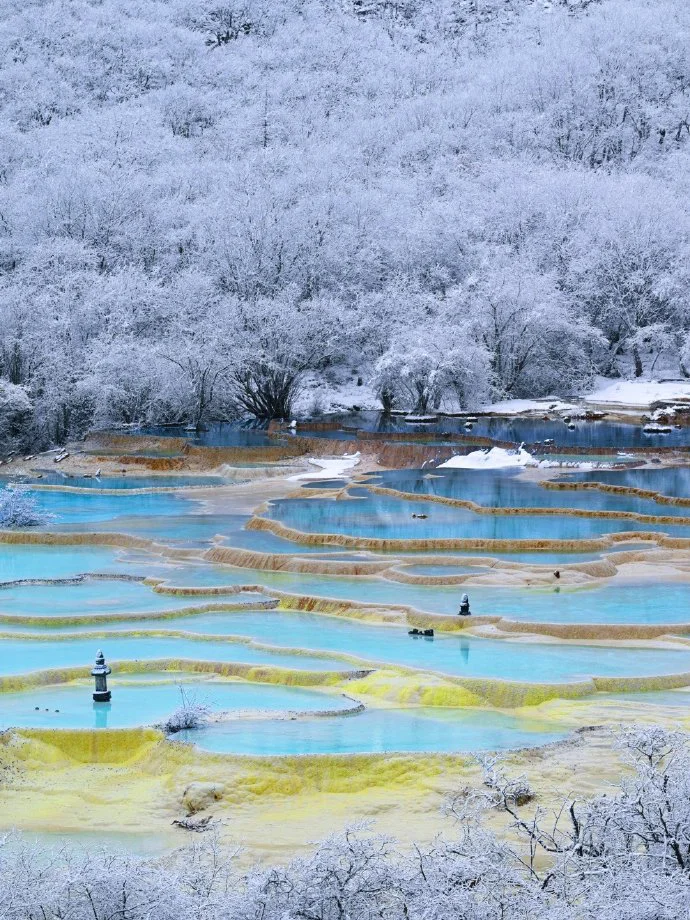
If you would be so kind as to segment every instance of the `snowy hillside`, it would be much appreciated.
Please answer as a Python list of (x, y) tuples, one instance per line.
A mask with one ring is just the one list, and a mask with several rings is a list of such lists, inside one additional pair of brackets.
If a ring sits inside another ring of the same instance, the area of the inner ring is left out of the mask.
[(277, 418), (318, 407), (320, 382), (325, 383), (324, 405), (373, 404), (425, 412), (441, 404), (476, 406), (492, 400), (572, 395), (587, 389), (596, 376), (681, 376), (690, 369), (689, 247), (690, 123), (690, 7), (680, 0), (554, 0), (550, 4), (500, 0), (246, 0), (221, 6), (216, 0), (57, 0), (51, 1), (0, 2), (0, 380), (0, 421), (6, 434), (43, 443), (76, 435), (95, 424), (201, 421), (243, 414)]

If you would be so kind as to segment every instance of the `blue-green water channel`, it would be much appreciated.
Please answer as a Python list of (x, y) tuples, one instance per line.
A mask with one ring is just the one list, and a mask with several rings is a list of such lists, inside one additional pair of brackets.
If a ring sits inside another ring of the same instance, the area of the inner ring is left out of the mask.
[[(627, 448), (653, 448), (663, 446), (682, 446), (690, 443), (690, 427), (679, 428), (665, 433), (646, 432), (642, 425), (609, 421), (588, 421), (573, 417), (571, 429), (559, 416), (549, 418), (505, 416), (478, 416), (467, 429), (465, 417), (440, 417), (429, 423), (408, 422), (402, 415), (387, 416), (375, 411), (330, 415), (326, 420), (339, 422), (343, 427), (332, 430), (311, 430), (306, 422), (300, 431), (304, 436), (329, 440), (353, 440), (359, 430), (365, 438), (367, 432), (405, 434), (423, 434), (430, 440), (443, 443), (444, 437), (482, 438), (534, 445), (545, 442), (551, 442), (566, 449), (611, 448), (613, 452)], [(213, 429), (204, 435), (209, 444), (223, 444), (223, 433)], [(233, 435), (228, 431), (226, 444), (233, 444)], [(176, 436), (183, 436), (183, 431), (179, 428)]]

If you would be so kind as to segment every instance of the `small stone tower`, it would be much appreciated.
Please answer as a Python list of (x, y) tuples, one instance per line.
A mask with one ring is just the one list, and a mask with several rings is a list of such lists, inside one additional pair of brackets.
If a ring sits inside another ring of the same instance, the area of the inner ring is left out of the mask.
[(106, 665), (103, 652), (98, 650), (94, 667), (91, 672), (95, 679), (95, 691), (92, 698), (96, 702), (109, 702), (111, 699), (111, 693), (107, 687), (107, 675), (111, 673), (111, 668)]

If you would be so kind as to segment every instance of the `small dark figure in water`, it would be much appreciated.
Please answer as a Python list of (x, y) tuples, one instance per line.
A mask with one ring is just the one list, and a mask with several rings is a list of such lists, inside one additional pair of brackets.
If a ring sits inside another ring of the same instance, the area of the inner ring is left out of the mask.
[(560, 579), (560, 571), (558, 570), (557, 569), (554, 573), (554, 577), (557, 579)]
[(422, 629), (414, 628), (408, 631), (408, 635), (417, 637), (434, 638), (434, 628)]
[(412, 513), (412, 517), (418, 519), (426, 519), (427, 515), (426, 514), (422, 514)]
[(470, 610), (470, 605), (468, 596), (465, 592), (462, 596), (458, 615), (465, 616), (471, 615)]

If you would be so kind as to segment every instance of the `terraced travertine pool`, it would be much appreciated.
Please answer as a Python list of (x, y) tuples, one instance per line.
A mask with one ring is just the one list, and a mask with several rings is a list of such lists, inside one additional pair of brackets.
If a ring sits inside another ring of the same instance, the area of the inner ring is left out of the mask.
[(19, 724), (27, 727), (70, 728), (120, 728), (159, 723), (181, 705), (181, 693), (191, 693), (193, 702), (221, 712), (229, 711), (250, 716), (258, 710), (269, 714), (290, 713), (308, 714), (321, 711), (344, 712), (352, 708), (352, 703), (342, 696), (328, 696), (309, 689), (243, 682), (211, 683), (191, 683), (189, 679), (173, 682), (169, 674), (159, 683), (128, 680), (120, 682), (115, 702), (107, 705), (93, 703), (89, 687), (83, 682), (71, 685), (55, 685), (32, 690), (3, 693), (0, 715), (0, 730)]
[[(524, 709), (503, 711), (490, 702), (511, 696), (490, 688), (505, 684), (520, 688), (510, 705), (603, 689), (629, 694), (682, 685), (690, 671), (690, 646), (681, 635), (690, 624), (689, 508), (631, 492), (555, 488), (515, 471), (406, 470), (377, 473), (369, 482), (329, 489), (331, 496), (300, 495), (300, 483), (286, 483), (285, 496), (262, 506), (261, 486), (256, 489), (255, 517), (233, 499), (233, 485), (215, 477), (143, 477), (79, 480), (50, 475), (50, 490), (27, 488), (53, 520), (36, 531), (0, 535), (0, 727), (123, 727), (158, 722), (177, 705), (178, 682), (230, 716), (184, 738), (216, 752), (272, 755), (388, 751), (441, 751), (516, 747), (560, 738), (567, 730)], [(615, 485), (683, 498), (688, 494), (685, 467), (559, 474), (555, 481)], [(98, 647), (113, 665), (109, 708), (92, 703), (88, 674)], [(438, 541), (492, 541), (491, 551), (433, 546)], [(463, 621), (455, 616), (463, 592), (469, 592), (473, 617)], [(408, 629), (421, 621), (437, 630), (433, 638), (410, 637)], [(327, 535), (373, 540), (375, 545), (336, 545)], [(134, 491), (159, 483), (180, 491)], [(630, 541), (613, 546), (610, 534), (630, 534)], [(550, 627), (573, 627), (567, 642)], [(261, 529), (262, 521), (284, 525), (284, 530)], [(667, 626), (667, 636), (639, 630)], [(520, 632), (505, 632), (507, 620), (519, 624)], [(473, 502), (479, 509), (454, 506), (453, 502)], [(346, 716), (358, 701), (365, 709)], [(552, 633), (536, 635), (545, 624)]]
[[(646, 531), (669, 533), (679, 537), (690, 537), (690, 516), (679, 513), (689, 509), (654, 505), (653, 513), (645, 512), (645, 519), (626, 517), (623, 507), (618, 507), (611, 517), (586, 517), (562, 514), (537, 515), (528, 511), (521, 514), (482, 514), (463, 508), (421, 500), (410, 501), (400, 498), (377, 494), (362, 488), (349, 500), (334, 500), (327, 498), (284, 499), (271, 502), (265, 513), (266, 517), (299, 532), (310, 534), (339, 534), (367, 540), (500, 540), (504, 541), (535, 540), (575, 541), (601, 537), (613, 533)], [(591, 511), (598, 513), (597, 504), (606, 504), (609, 496), (595, 493)], [(545, 495), (567, 496), (581, 498), (577, 492), (549, 493)], [(672, 521), (662, 523), (652, 520), (657, 516), (671, 517)], [(556, 507), (568, 508), (567, 501), (561, 501)]]
[(642, 515), (668, 515), (682, 517), (690, 516), (689, 506), (664, 504), (652, 498), (595, 491), (562, 491), (551, 488), (552, 482), (599, 482), (631, 488), (650, 489), (649, 483), (654, 483), (661, 496), (687, 497), (690, 493), (689, 469), (680, 468), (655, 470), (646, 468), (633, 470), (604, 470), (576, 473), (564, 473), (552, 480), (539, 480), (527, 478), (516, 470), (474, 470), (470, 478), (465, 470), (439, 469), (420, 476), (416, 470), (388, 471), (366, 480), (371, 486), (392, 489), (413, 497), (472, 502), (487, 508), (551, 508), (577, 509), (592, 512), (632, 512)]
[[(606, 646), (548, 642), (518, 642), (439, 633), (434, 638), (410, 637), (406, 627), (391, 625), (382, 626), (304, 612), (264, 611), (198, 616), (115, 624), (97, 628), (93, 625), (40, 632), (40, 639), (13, 638), (6, 631), (0, 647), (0, 675), (18, 672), (17, 656), (25, 656), (32, 666), (71, 667), (88, 660), (88, 647), (104, 646), (110, 656), (123, 661), (151, 657), (186, 658), (201, 661), (263, 663), (296, 669), (313, 668), (340, 670), (357, 665), (386, 664), (451, 675), (548, 684), (586, 680), (596, 677), (643, 677), (690, 672), (690, 651), (685, 648), (611, 648)], [(351, 665), (344, 664), (342, 658), (318, 657), (333, 654), (357, 660)], [(151, 635), (151, 630), (180, 634), (176, 637)], [(237, 642), (237, 637), (246, 637), (260, 647)], [(309, 655), (289, 653), (293, 650), (311, 650)], [(219, 641), (219, 637), (228, 637), (231, 641)]]
[(470, 751), (486, 748), (497, 750), (534, 746), (560, 740), (566, 733), (554, 731), (552, 725), (537, 718), (519, 717), (506, 713), (477, 710), (446, 710), (418, 708), (371, 710), (345, 717), (332, 716), (308, 720), (255, 721), (251, 722), (231, 721), (214, 724), (196, 732), (182, 732), (182, 739), (191, 741), (204, 749), (224, 753), (257, 754), (267, 756), (299, 754), (314, 754), (388, 752), (423, 752)]
[[(140, 582), (86, 577), (83, 581), (73, 584), (24, 584), (11, 586), (0, 589), (0, 618), (11, 617), (41, 617), (58, 619), (69, 616), (98, 617), (114, 614), (131, 614), (167, 611), (193, 606), (199, 602), (192, 597), (161, 595)], [(267, 597), (255, 592), (239, 592), (216, 598), (216, 603), (225, 602), (232, 605), (255, 604), (265, 602)]]
[[(208, 606), (232, 608), (275, 605), (280, 594), (285, 593), (299, 597), (333, 599), (367, 605), (399, 605), (436, 614), (457, 615), (461, 594), (469, 592), (473, 615), (541, 623), (690, 624), (690, 583), (679, 581), (649, 583), (649, 579), (561, 588), (556, 586), (526, 588), (518, 586), (494, 587), (478, 583), (448, 586), (436, 585), (392, 584), (385, 578), (317, 575), (250, 570), (233, 567), (197, 567), (160, 570), (168, 578), (178, 576), (185, 585), (214, 593), (175, 594), (174, 584), (159, 593), (143, 583), (88, 578), (77, 584), (39, 585), (26, 584), (0, 589), (0, 628), (6, 628), (9, 622), (21, 624), (37, 617), (45, 618), (47, 629), (54, 618), (61, 625), (69, 619), (107, 618), (111, 615), (124, 619), (138, 617), (137, 625), (142, 625), (141, 616), (150, 613), (166, 614), (168, 621), (178, 610)], [(232, 590), (258, 581), (265, 592)], [(227, 592), (215, 593), (222, 586), (228, 588)], [(236, 623), (238, 616), (233, 614), (229, 620)]]
[(605, 486), (609, 485), (626, 488), (652, 491), (664, 496), (672, 498), (690, 499), (690, 467), (678, 467), (658, 468), (644, 467), (636, 469), (612, 471), (605, 470), (570, 472), (559, 477), (562, 482), (577, 484), (587, 484), (600, 483)]
[(230, 481), (226, 477), (214, 476), (159, 475), (155, 476), (138, 475), (132, 476), (90, 476), (69, 475), (55, 471), (45, 471), (38, 474), (8, 478), (0, 476), (0, 482), (9, 482), (31, 486), (55, 486), (59, 488), (70, 489), (134, 491), (203, 488), (227, 485)]
[[(567, 623), (690, 624), (690, 582), (676, 580), (656, 581), (650, 586), (648, 576), (619, 583), (602, 582), (564, 587), (552, 578), (549, 584), (528, 588), (517, 585), (495, 586), (481, 581), (498, 576), (495, 563), (462, 566), (409, 564), (403, 560), (391, 560), (391, 568), (376, 576), (341, 576), (257, 570), (229, 566), (162, 563), (155, 556), (146, 561), (142, 553), (130, 562), (125, 554), (99, 548), (69, 547), (0, 547), (0, 576), (10, 575), (9, 584), (0, 583), (0, 614), (6, 627), (12, 621), (21, 624), (37, 617), (59, 621), (116, 615), (122, 619), (153, 613), (172, 615), (178, 610), (207, 605), (230, 608), (275, 605), (280, 594), (335, 599), (371, 605), (399, 605), (438, 614), (456, 615), (462, 593), (470, 593), (474, 615), (538, 622)], [(458, 575), (471, 577), (473, 581), (461, 584), (392, 584), (388, 579), (400, 571), (440, 580)], [(158, 587), (134, 579), (147, 576), (161, 582)], [(178, 593), (177, 585), (197, 589), (191, 594)], [(13, 566), (3, 564), (16, 550), (18, 558)], [(66, 579), (61, 583), (30, 583), (48, 579)], [(336, 560), (347, 563), (351, 557), (343, 553)], [(29, 583), (12, 584), (17, 575)], [(131, 580), (120, 580), (128, 568)], [(101, 572), (97, 577), (78, 573)], [(250, 589), (255, 584), (263, 591)]]

